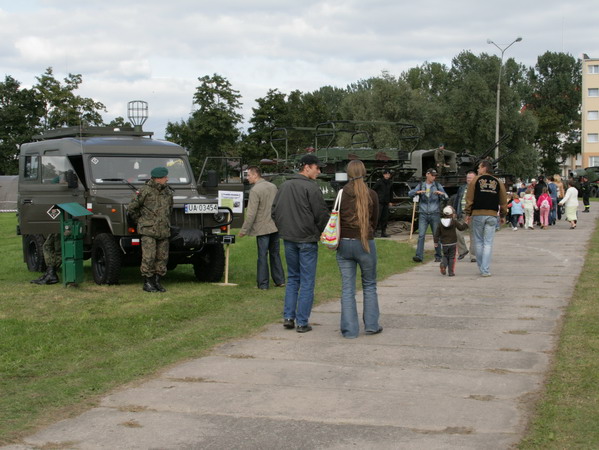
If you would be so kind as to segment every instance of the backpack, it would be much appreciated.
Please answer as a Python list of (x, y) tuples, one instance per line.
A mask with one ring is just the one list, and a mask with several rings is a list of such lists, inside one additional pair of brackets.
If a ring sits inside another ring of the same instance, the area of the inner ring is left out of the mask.
[(541, 203), (540, 207), (544, 209), (546, 208), (550, 208), (550, 206), (549, 202), (546, 197)]

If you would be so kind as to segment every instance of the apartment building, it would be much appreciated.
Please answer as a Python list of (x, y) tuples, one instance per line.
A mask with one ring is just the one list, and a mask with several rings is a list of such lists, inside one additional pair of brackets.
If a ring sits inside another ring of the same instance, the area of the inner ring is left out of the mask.
[(582, 100), (581, 123), (581, 146), (582, 168), (593, 166), (599, 166), (599, 58), (590, 58), (587, 54), (583, 54), (582, 67)]

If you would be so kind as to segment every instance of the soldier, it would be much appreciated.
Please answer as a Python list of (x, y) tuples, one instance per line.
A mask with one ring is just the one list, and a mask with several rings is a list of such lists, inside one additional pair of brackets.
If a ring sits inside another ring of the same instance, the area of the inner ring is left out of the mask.
[(57, 275), (57, 271), (61, 264), (61, 242), (60, 235), (56, 233), (51, 233), (46, 239), (43, 245), (43, 251), (44, 261), (46, 265), (46, 271), (40, 278), (31, 281), (31, 283), (42, 285), (43, 284), (56, 284), (59, 280)]
[(383, 178), (380, 178), (374, 185), (372, 189), (377, 193), (379, 205), (379, 219), (378, 219), (381, 230), (381, 237), (390, 237), (386, 232), (389, 214), (389, 206), (391, 205), (392, 191), (391, 171), (386, 168), (383, 171)]
[(583, 201), (584, 209), (582, 212), (586, 213), (590, 213), (590, 185), (587, 176), (580, 176), (580, 193)]
[(128, 208), (129, 214), (133, 220), (137, 222), (138, 232), (141, 236), (142, 254), (141, 273), (144, 278), (143, 290), (147, 292), (165, 292), (166, 290), (160, 283), (160, 278), (165, 275), (169, 252), (170, 220), (173, 204), (173, 191), (167, 183), (168, 179), (168, 170), (164, 167), (156, 167), (151, 172), (151, 178), (139, 191), (129, 204)]
[(434, 155), (436, 168), (438, 175), (441, 176), (443, 175), (445, 168), (449, 167), (445, 160), (445, 148), (443, 143), (441, 143), (435, 151)]

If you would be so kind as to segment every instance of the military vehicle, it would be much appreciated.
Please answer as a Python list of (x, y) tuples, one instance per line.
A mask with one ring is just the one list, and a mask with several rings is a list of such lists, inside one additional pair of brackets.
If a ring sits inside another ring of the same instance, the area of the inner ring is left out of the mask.
[[(481, 160), (488, 159), (497, 146), (507, 139), (510, 135), (503, 135), (499, 141), (493, 144), (479, 155), (474, 155), (464, 151), (458, 153), (445, 149), (444, 154), (445, 162), (446, 166), (440, 176), (436, 180), (442, 185), (449, 196), (456, 194), (459, 186), (465, 183), (467, 171), (476, 170)], [(436, 168), (435, 153), (436, 149), (427, 149), (425, 150), (414, 150), (410, 155), (410, 160), (406, 167), (413, 169), (413, 176), (407, 181), (412, 187), (423, 179), (428, 168)], [(513, 176), (498, 169), (494, 174), (503, 179), (508, 189), (513, 182)], [(509, 156), (515, 150), (509, 149), (505, 149), (501, 156), (497, 159), (491, 159), (490, 161), (495, 168), (499, 163)]]
[[(367, 170), (367, 183), (371, 186), (381, 177), (384, 168), (392, 169), (393, 197), (393, 205), (390, 209), (390, 218), (400, 220), (411, 220), (412, 203), (407, 196), (409, 186), (407, 182), (413, 175), (415, 169), (408, 167), (411, 152), (420, 137), (419, 129), (415, 125), (399, 122), (365, 121), (329, 121), (319, 124), (313, 128), (298, 127), (276, 128), (271, 131), (270, 145), (276, 157), (271, 160), (263, 160), (261, 164), (268, 164), (274, 167), (274, 172), (269, 179), (276, 184), (282, 183), (304, 154), (313, 153), (326, 165), (317, 180), (328, 204), (332, 206), (337, 192), (347, 181), (346, 169), (347, 163), (353, 159), (359, 159), (364, 162)], [(312, 140), (311, 146), (292, 154), (288, 151), (291, 131), (309, 133)], [(373, 145), (372, 133), (382, 128), (386, 129), (386, 134), (398, 143), (395, 147), (377, 148)]]
[(219, 281), (223, 276), (225, 259), (223, 244), (234, 243), (234, 237), (224, 233), (232, 219), (231, 209), (219, 207), (216, 196), (199, 195), (186, 150), (176, 144), (151, 138), (153, 133), (142, 131), (141, 124), (135, 124), (129, 115), (135, 127), (110, 128), (102, 127), (74, 127), (48, 131), (35, 137), (36, 141), (21, 145), (19, 161), (18, 216), (17, 234), (22, 236), (24, 261), (30, 271), (42, 271), (46, 268), (43, 259), (42, 246), (48, 234), (59, 233), (59, 218), (53, 213), (55, 204), (75, 202), (94, 213), (82, 219), (85, 228), (83, 243), (84, 259), (91, 259), (93, 279), (98, 284), (118, 284), (122, 266), (139, 265), (141, 258), (140, 236), (127, 213), (127, 205), (140, 187), (149, 179), (152, 168), (163, 165), (169, 169), (169, 184), (174, 191), (174, 205), (171, 221), (172, 230), (168, 266), (170, 271), (180, 264), (192, 264), (198, 281)]
[(574, 170), (569, 174), (571, 179), (572, 178), (577, 181), (577, 188), (580, 189), (580, 185), (579, 183), (580, 177), (584, 176), (588, 179), (590, 187), (590, 197), (599, 197), (599, 166), (592, 166), (584, 169), (585, 170), (579, 169)]

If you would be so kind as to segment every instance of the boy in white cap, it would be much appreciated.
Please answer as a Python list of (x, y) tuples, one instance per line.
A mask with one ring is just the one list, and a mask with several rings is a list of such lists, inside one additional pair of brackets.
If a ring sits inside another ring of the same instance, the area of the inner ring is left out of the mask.
[(441, 245), (443, 255), (440, 264), (440, 271), (442, 275), (455, 276), (456, 253), (458, 240), (456, 230), (464, 231), (468, 229), (468, 225), (461, 221), (457, 220), (455, 211), (453, 207), (448, 205), (443, 208), (443, 213), (439, 225), (436, 229), (434, 235), (434, 244), (436, 248)]

